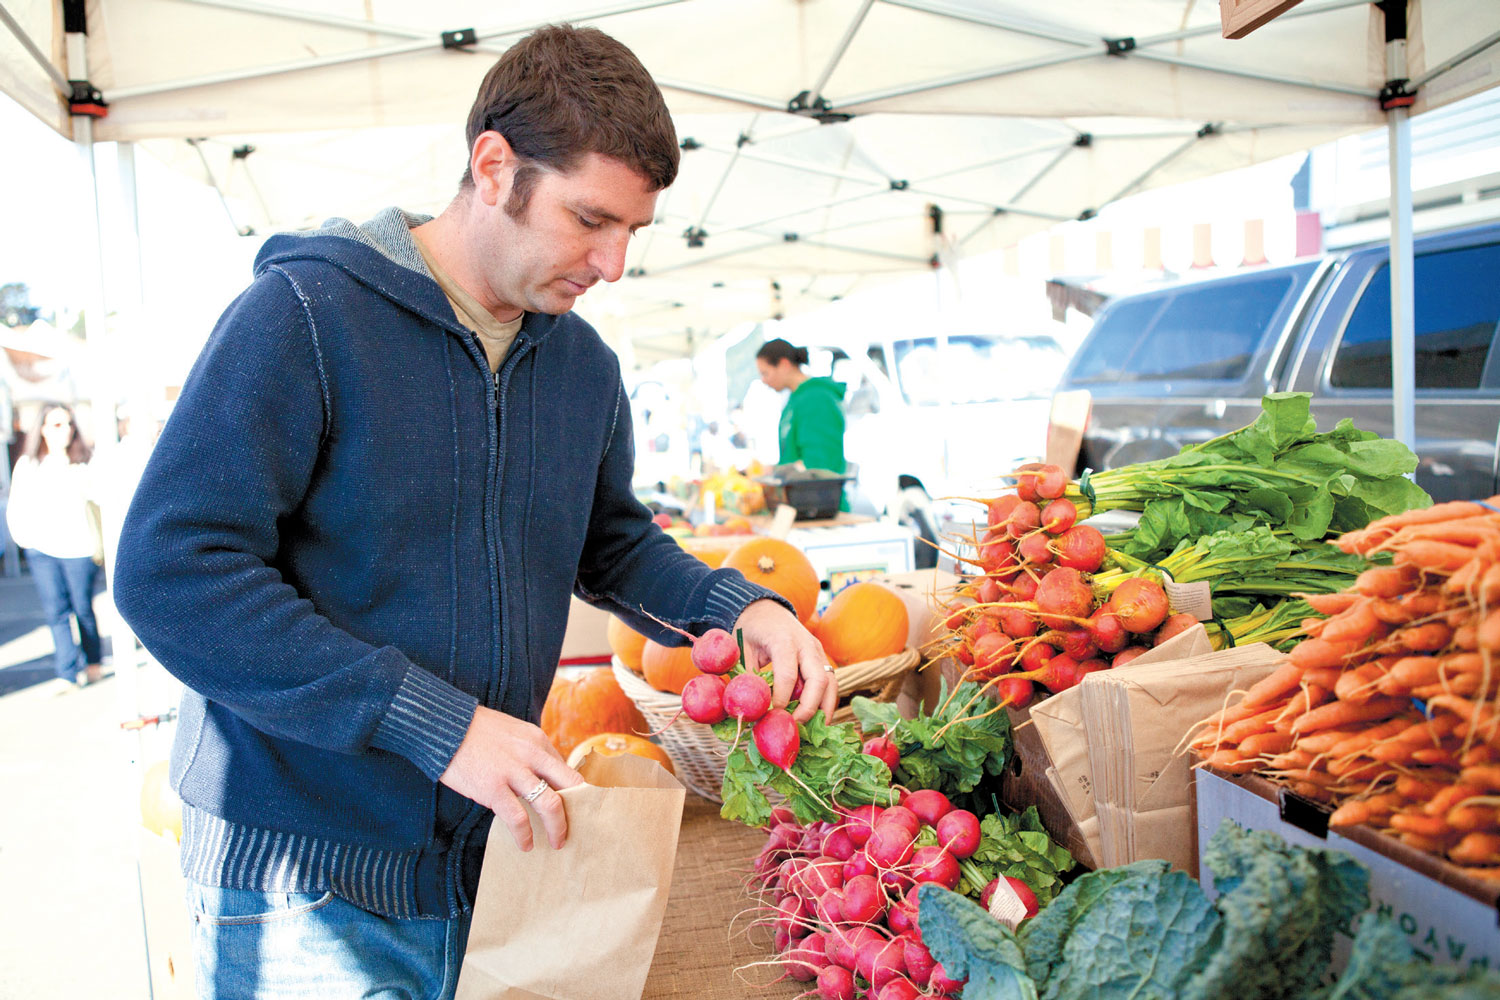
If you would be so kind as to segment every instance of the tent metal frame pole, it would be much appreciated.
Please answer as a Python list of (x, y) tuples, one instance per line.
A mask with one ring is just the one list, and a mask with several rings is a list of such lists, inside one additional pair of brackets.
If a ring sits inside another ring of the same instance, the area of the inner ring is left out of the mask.
[(738, 103), (754, 109), (786, 112), (786, 103), (757, 95), (744, 93), (674, 78), (654, 77), (658, 87), (664, 90), (674, 90)]
[(1076, 148), (1075, 144), (1071, 144), (1059, 150), (1050, 160), (1022, 184), (1020, 188), (1013, 192), (1007, 200), (1013, 203), (1021, 198), (1044, 178)]
[(823, 90), (852, 43), (864, 20), (873, 5), (874, 0), (862, 0), (861, 6), (849, 23), (843, 35), (835, 47), (823, 69), (809, 91), (811, 97), (815, 99), (822, 96)]
[(938, 192), (924, 188), (910, 187), (908, 193), (923, 195), (941, 201), (955, 201), (965, 204), (978, 206), (991, 211), (1000, 210), (1004, 213), (1056, 222), (1065, 222), (1074, 221), (1074, 217), (1021, 208), (1008, 204), (997, 204), (991, 201)]
[(888, 184), (869, 191), (798, 208), (794, 210), (749, 222), (720, 227), (716, 232), (736, 232), (752, 230), (789, 218), (837, 207), (857, 201), (888, 193), (892, 190)]
[(714, 204), (724, 188), (740, 157), (742, 148), (751, 141), (750, 136), (758, 120), (759, 114), (753, 118), (745, 131), (741, 136), (742, 140), (733, 151), (712, 193), (705, 201), (697, 221), (696, 227), (699, 232), (703, 232)]
[[(442, 48), (442, 38), (429, 35), (411, 41), (362, 49), (304, 60), (298, 60), (132, 87), (112, 88), (104, 96), (111, 102), (199, 87), (260, 78), (414, 53), (425, 50)], [(641, 0), (635, 3), (625, 4), (577, 15), (575, 20), (596, 19), (683, 1), (679, 0)], [(476, 32), (477, 38), (482, 40), (526, 33), (538, 26), (529, 22), (528, 25), (490, 28)]]
[(1496, 32), (1467, 49), (1451, 57), (1436, 67), (1431, 68), (1421, 77), (1411, 82), (1412, 89), (1418, 90), (1437, 77), (1448, 72), (1482, 52), (1500, 42), (1500, 32)]
[(1050, 55), (1020, 62), (966, 72), (932, 80), (854, 95), (836, 102), (837, 108), (846, 110), (864, 105), (958, 85), (1006, 76), (1061, 64), (1095, 58), (1107, 58), (1102, 48)]
[(1198, 143), (1200, 138), (1195, 135), (1187, 140), (1157, 161), (1113, 195), (1105, 200), (1105, 204), (1121, 199), (1133, 191), (1141, 184), (1168, 163), (1178, 158)]
[(951, 7), (933, 0), (883, 0), (886, 4), (944, 17), (954, 20), (1000, 29), (1023, 35), (1061, 43), (1097, 48), (1100, 42), (1100, 38), (1071, 32), (1058, 26), (989, 14), (979, 14), (972, 11)]
[(800, 239), (798, 244), (858, 255), (890, 260), (925, 266), (929, 263), (929, 258), (914, 256), (867, 248), (852, 247), (813, 239)]
[[(859, 183), (878, 184), (888, 183), (890, 178), (877, 176), (873, 174), (864, 175), (797, 161), (740, 147), (733, 149), (721, 146), (701, 143), (698, 148), (725, 155), (733, 155), (738, 151), (741, 160), (786, 168), (795, 171)], [(758, 140), (746, 146), (758, 144)]]
[(71, 86), (67, 77), (49, 59), (5, 8), (3, 4), (0, 4), (0, 23), (3, 23), (26, 51), (45, 71), (59, 92), (65, 97), (71, 95)]
[(974, 164), (945, 170), (913, 179), (913, 183), (922, 184), (959, 174), (985, 169), (1028, 157), (1046, 153), (1055, 153), (1072, 147), (1076, 133), (1073, 136), (1063, 140), (1041, 144)]
[[(1416, 452), (1416, 438), (1414, 404), (1415, 387), (1414, 302), (1414, 263), (1411, 176), (1411, 138), (1408, 106), (1396, 106), (1387, 109), (1389, 158), (1390, 200), (1389, 212), (1391, 225), (1389, 256), (1390, 291), (1392, 332), (1391, 341), (1394, 438)], [(1382, 5), (1387, 17), (1386, 67), (1388, 80), (1405, 80), (1407, 71), (1407, 53), (1405, 0), (1386, 0)]]
[(1286, 85), (1307, 89), (1373, 99), (1377, 94), (1362, 88), (1276, 75), (1231, 67), (1221, 66), (1200, 60), (1144, 50), (1137, 48), (1123, 58), (1138, 58), (1220, 75)]

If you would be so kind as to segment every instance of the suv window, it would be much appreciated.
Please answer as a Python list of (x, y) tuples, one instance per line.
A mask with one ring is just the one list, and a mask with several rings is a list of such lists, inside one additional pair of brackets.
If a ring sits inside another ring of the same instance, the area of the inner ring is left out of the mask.
[[(1415, 311), (1415, 383), (1418, 388), (1445, 389), (1478, 389), (1500, 318), (1500, 243), (1420, 255), (1414, 261)], [(1339, 342), (1330, 372), (1330, 384), (1338, 388), (1391, 388), (1391, 318), (1389, 265), (1385, 262), (1376, 269), (1349, 318)]]
[(1164, 308), (1159, 298), (1123, 303), (1109, 311), (1092, 333), (1087, 354), (1074, 375), (1075, 381), (1150, 381), (1173, 378), (1230, 381), (1243, 379), (1277, 313), (1297, 283), (1293, 275), (1283, 273), (1260, 276), (1227, 284), (1216, 282), (1180, 290), (1167, 299)]

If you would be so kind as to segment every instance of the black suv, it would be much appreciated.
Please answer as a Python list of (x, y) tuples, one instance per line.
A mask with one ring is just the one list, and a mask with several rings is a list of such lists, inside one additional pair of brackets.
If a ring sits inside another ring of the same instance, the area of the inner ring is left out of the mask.
[[(1321, 431), (1347, 416), (1359, 427), (1392, 437), (1391, 334), (1388, 247), (1382, 244), (1333, 253), (1319, 260), (1186, 283), (1111, 300), (1063, 374), (1057, 393), (1087, 391), (1090, 408), (1078, 468), (1102, 469), (1162, 457), (1251, 422), (1266, 392), (1290, 390), (1313, 392), (1312, 410)], [(1493, 350), (1500, 316), (1500, 223), (1419, 237), (1415, 244), (1415, 291), (1417, 482), (1437, 500), (1485, 498), (1500, 492), (1496, 437), (1500, 424), (1500, 352)]]

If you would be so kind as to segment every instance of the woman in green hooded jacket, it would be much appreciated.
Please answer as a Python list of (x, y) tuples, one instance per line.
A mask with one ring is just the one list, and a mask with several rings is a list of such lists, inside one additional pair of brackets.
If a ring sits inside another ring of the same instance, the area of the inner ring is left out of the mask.
[[(779, 423), (779, 464), (784, 465), (800, 461), (807, 469), (823, 469), (842, 475), (846, 470), (843, 442), (845, 421), (841, 403), (846, 387), (830, 378), (809, 376), (803, 369), (809, 359), (806, 348), (795, 347), (783, 338), (767, 341), (756, 354), (756, 362), (762, 381), (773, 390), (791, 390)], [(841, 504), (841, 509), (848, 510), (846, 498)]]

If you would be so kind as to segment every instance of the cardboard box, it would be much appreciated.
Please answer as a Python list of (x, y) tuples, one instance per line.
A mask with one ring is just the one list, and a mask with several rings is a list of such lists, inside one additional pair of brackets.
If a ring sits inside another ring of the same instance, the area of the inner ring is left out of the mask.
[(192, 923), (186, 899), (186, 884), (179, 867), (179, 846), (174, 836), (157, 835), (141, 827), (139, 846), (139, 873), (152, 996), (161, 1000), (190, 1000), (197, 995), (194, 986), (194, 961), (192, 949)]
[[(1328, 810), (1258, 776), (1228, 776), (1200, 767), (1196, 782), (1196, 833), (1200, 880), (1207, 891), (1212, 885), (1212, 875), (1202, 863), (1202, 850), (1223, 819), (1231, 819), (1247, 828), (1275, 832), (1296, 846), (1344, 850), (1369, 869), (1372, 911), (1388, 915), (1407, 933), (1415, 950), (1432, 961), (1448, 965), (1500, 968), (1500, 883), (1476, 879), (1441, 858), (1412, 849), (1368, 826), (1330, 831), (1327, 826)], [(1347, 954), (1347, 938), (1335, 952), (1335, 965), (1341, 969)]]

